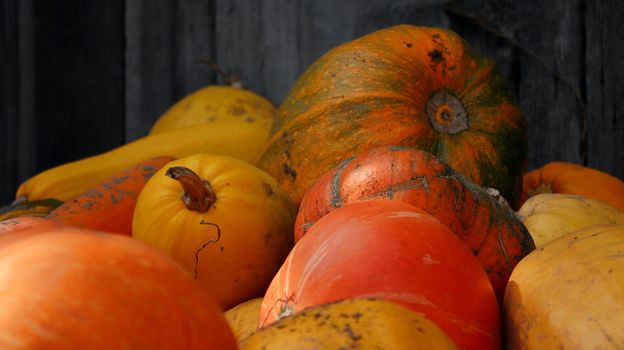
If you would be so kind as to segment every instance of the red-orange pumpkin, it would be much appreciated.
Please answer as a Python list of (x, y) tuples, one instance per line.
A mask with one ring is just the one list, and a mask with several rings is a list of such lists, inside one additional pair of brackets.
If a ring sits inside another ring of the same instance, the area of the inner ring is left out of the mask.
[(314, 62), (298, 79), (279, 109), (275, 132), (260, 162), (260, 167), (276, 178), (296, 203), (317, 178), (343, 160), (376, 146), (402, 145), (430, 151), (479, 185), (497, 189), (510, 203), (515, 204), (521, 192), (522, 177), (527, 159), (526, 123), (504, 79), (496, 70), (492, 61), (480, 55), (456, 34), (444, 29), (401, 25), (381, 30), (336, 47)]
[(350, 204), (333, 211), (319, 220), (295, 246), (268, 288), (262, 303), (260, 315), (260, 327), (269, 324), (281, 317), (314, 306), (334, 301), (358, 297), (372, 297), (392, 300), (423, 314), (442, 329), (462, 349), (500, 349), (500, 320), (496, 297), (485, 272), (468, 247), (449, 229), (427, 213), (404, 202), (378, 199)]
[(0, 252), (0, 349), (9, 349), (236, 349), (236, 342), (220, 309), (180, 266), (155, 249), (128, 237), (87, 231), (51, 230), (34, 234), (10, 233), (1, 237)]
[(501, 303), (508, 279), (515, 265), (534, 248), (534, 243), (526, 228), (511, 209), (498, 203), (486, 191), (455, 171), (431, 154), (423, 151), (397, 146), (387, 146), (373, 149), (353, 158), (349, 158), (325, 174), (306, 192), (301, 203), (295, 226), (295, 240), (300, 239), (311, 226), (322, 217), (333, 210), (353, 202), (375, 198), (385, 198), (407, 202), (426, 211), (448, 227), (468, 245), (485, 269)]

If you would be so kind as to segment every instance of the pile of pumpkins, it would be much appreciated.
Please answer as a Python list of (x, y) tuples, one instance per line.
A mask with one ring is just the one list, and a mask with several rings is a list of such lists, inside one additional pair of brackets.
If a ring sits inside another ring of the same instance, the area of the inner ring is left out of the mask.
[(155, 122), (149, 135), (102, 154), (49, 169), (24, 182), (17, 191), (16, 201), (0, 222), (0, 348), (177, 349), (474, 349), (623, 348), (624, 340), (624, 182), (601, 171), (558, 161), (526, 173), (527, 153), (526, 122), (504, 80), (490, 60), (480, 55), (457, 35), (445, 29), (402, 25), (383, 29), (334, 48), (318, 59), (300, 76), (279, 109), (257, 94), (236, 87), (208, 86), (180, 100)]

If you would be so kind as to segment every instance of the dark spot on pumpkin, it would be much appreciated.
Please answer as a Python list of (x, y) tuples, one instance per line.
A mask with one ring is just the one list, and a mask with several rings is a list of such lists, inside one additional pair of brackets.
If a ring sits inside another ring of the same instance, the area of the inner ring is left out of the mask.
[(224, 247), (222, 246), (220, 246), (220, 251), (223, 252), (224, 251)]
[(363, 316), (362, 313), (358, 312), (357, 312), (353, 314), (352, 313), (352, 317), (356, 319), (358, 319), (362, 317)]
[(277, 329), (282, 329), (286, 328), (286, 325), (282, 324), (279, 324), (277, 325), (276, 326)]
[(292, 168), (287, 164), (284, 163), (283, 166), (283, 172), (287, 175), (291, 177), (293, 181), (296, 180), (297, 174), (296, 170)]
[(438, 63), (442, 61), (443, 59), (442, 53), (437, 49), (434, 49), (428, 53), (428, 55), (431, 59), (434, 62)]
[(244, 108), (240, 106), (233, 106), (229, 109), (229, 113), (233, 114), (231, 115), (239, 116), (245, 114), (246, 112), (245, 108)]
[(439, 39), (440, 38), (440, 34), (438, 33), (436, 33), (431, 36), (434, 38)]
[(404, 42), (405, 46), (408, 48), (412, 48), (413, 46), (413, 44), (409, 42)]
[(317, 319), (321, 317), (323, 315), (319, 312), (318, 312), (314, 314), (314, 318)]
[(184, 109), (187, 110), (191, 109), (193, 105), (194, 104), (190, 101), (185, 105)]
[(263, 182), (262, 185), (265, 192), (268, 197), (274, 197), (275, 195), (275, 193), (273, 189), (269, 183)]
[(416, 330), (424, 334), (425, 332), (423, 328), (419, 327), (415, 328), (418, 329)]
[(608, 272), (609, 274), (613, 273), (613, 269), (609, 269)]
[(252, 123), (255, 122), (255, 118), (251, 117), (246, 117), (244, 121), (248, 123)]
[(215, 116), (211, 115), (212, 116), (209, 116), (205, 119), (209, 122), (213, 122), (216, 118)]
[(361, 336), (353, 331), (349, 324), (346, 324), (343, 330), (353, 341), (357, 341), (361, 339)]
[(268, 246), (271, 241), (272, 237), (272, 233), (273, 232), (269, 231), (264, 235), (264, 244)]

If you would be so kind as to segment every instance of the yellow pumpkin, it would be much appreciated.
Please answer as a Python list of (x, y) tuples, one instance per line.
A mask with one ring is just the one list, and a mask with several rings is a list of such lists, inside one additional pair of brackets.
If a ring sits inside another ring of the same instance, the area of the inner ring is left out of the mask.
[(133, 218), (133, 237), (159, 248), (183, 265), (206, 291), (216, 299), (223, 309), (228, 309), (246, 300), (261, 296), (293, 245), (293, 229), (296, 212), (295, 207), (273, 178), (253, 165), (237, 159), (216, 155), (198, 154), (170, 162), (152, 176), (139, 195)]
[(547, 244), (528, 255), (518, 264), (512, 274), (507, 287), (504, 302), (507, 349), (624, 349), (624, 245), (624, 225), (599, 225), (568, 234)]
[(538, 248), (551, 241), (568, 233), (599, 224), (624, 224), (624, 213), (604, 202), (582, 196), (565, 194), (552, 194), (540, 194), (529, 198), (522, 206), (518, 212)]
[(395, 350), (442, 349), (458, 349), (446, 334), (422, 314), (410, 310), (398, 304), (382, 299), (353, 299), (317, 306), (284, 318), (256, 332), (240, 343), (240, 350), (281, 349), (285, 350), (292, 349), (391, 349)]
[(271, 102), (259, 95), (245, 89), (228, 86), (215, 86), (206, 87), (196, 91), (178, 101), (163, 114), (159, 118), (152, 127), (149, 134), (155, 134), (203, 124), (218, 124), (223, 122), (240, 121), (256, 125), (269, 131), (273, 125), (276, 108)]
[(262, 302), (262, 298), (255, 298), (244, 302), (230, 309), (225, 312), (225, 317), (233, 332), (237, 341), (240, 342), (246, 338), (258, 329), (260, 310)]

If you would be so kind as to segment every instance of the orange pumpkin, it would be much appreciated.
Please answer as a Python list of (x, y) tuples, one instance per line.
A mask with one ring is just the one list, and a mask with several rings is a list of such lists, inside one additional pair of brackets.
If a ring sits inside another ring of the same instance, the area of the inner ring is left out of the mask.
[(170, 157), (156, 157), (136, 164), (114, 175), (75, 198), (54, 209), (47, 217), (62, 224), (87, 229), (98, 230), (122, 234), (130, 236), (132, 228), (132, 218), (138, 196), (144, 185), (157, 170), (176, 158)]
[(314, 306), (345, 299), (360, 297), (374, 297), (394, 301), (423, 314), (447, 334), (461, 349), (500, 349), (500, 313), (494, 292), (485, 272), (466, 244), (445, 226), (421, 209), (400, 201), (377, 199), (353, 203), (337, 209), (322, 217), (295, 246), (267, 290), (260, 310), (260, 325), (265, 326), (279, 319)]
[(542, 167), (526, 173), (523, 178), (523, 190), (520, 204), (524, 203), (531, 196), (542, 193), (554, 193), (578, 195), (593, 199), (602, 201), (620, 210), (624, 211), (624, 181), (598, 170), (571, 163), (563, 162), (551, 162)]
[(101, 234), (93, 231), (73, 231), (54, 230), (28, 234), (8, 234), (16, 239), (4, 240), (0, 247), (0, 349), (236, 349), (236, 342), (221, 311), (217, 306), (180, 266), (155, 249), (145, 244), (120, 235)]
[(292, 231), (296, 212), (293, 204), (269, 175), (249, 163), (233, 158), (203, 154), (199, 154), (172, 162), (157, 172), (148, 182), (139, 196), (133, 219), (133, 237), (157, 247), (182, 264), (224, 309), (228, 309), (246, 300), (261, 296), (293, 244)]
[(373, 149), (357, 156), (346, 160), (322, 176), (305, 194), (300, 205), (295, 227), (295, 240), (299, 240), (314, 223), (329, 212), (353, 202), (376, 198), (384, 198), (406, 202), (426, 211), (448, 227), (466, 243), (475, 254), (486, 271), (501, 303), (507, 281), (516, 264), (527, 254), (534, 249), (533, 241), (528, 231), (511, 209), (498, 203), (484, 190), (429, 153), (404, 147), (387, 146)]
[(480, 55), (456, 34), (444, 29), (401, 25), (381, 30), (336, 47), (314, 62), (298, 79), (279, 109), (275, 132), (260, 162), (260, 167), (276, 178), (297, 204), (306, 190), (324, 173), (345, 159), (377, 146), (402, 145), (429, 151), (481, 186), (497, 189), (512, 204), (519, 199), (527, 155), (526, 121), (504, 79), (496, 70), (492, 61)]

